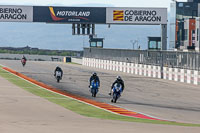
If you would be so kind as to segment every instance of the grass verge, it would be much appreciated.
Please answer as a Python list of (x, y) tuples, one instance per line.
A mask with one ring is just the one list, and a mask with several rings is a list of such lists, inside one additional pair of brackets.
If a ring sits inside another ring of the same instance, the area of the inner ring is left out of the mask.
[(65, 62), (68, 64), (81, 65), (81, 64), (73, 62)]
[(167, 121), (163, 121), (151, 120), (135, 118), (117, 115), (95, 107), (89, 105), (66, 97), (46, 90), (42, 88), (28, 82), (10, 73), (3, 70), (1, 66), (0, 67), (0, 76), (1, 76), (9, 81), (14, 84), (20, 87), (33, 94), (41, 97), (46, 99), (63, 107), (79, 114), (85, 116), (89, 117), (93, 117), (103, 119), (116, 120), (132, 122), (139, 122), (144, 123), (161, 124), (172, 125), (183, 126), (187, 126), (200, 127), (200, 124), (196, 124), (180, 123)]

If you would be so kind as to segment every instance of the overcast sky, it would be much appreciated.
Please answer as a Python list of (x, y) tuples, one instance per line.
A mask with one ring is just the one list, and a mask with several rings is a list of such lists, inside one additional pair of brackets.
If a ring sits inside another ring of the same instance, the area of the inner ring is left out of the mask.
[[(1, 23), (0, 27), (1, 31), (4, 36), (0, 36), (0, 46), (9, 46), (20, 47), (28, 45), (32, 47), (44, 48), (53, 49), (67, 49), (80, 50), (84, 46), (88, 46), (88, 37), (72, 36), (71, 33), (71, 25), (55, 25), (47, 25), (44, 23), (37, 23), (33, 25), (28, 23)], [(81, 7), (86, 6), (93, 7), (97, 6), (102, 7), (163, 7), (168, 8), (168, 12), (170, 11), (169, 7), (170, 7), (171, 0), (0, 0), (0, 5), (30, 5), (30, 6), (34, 5), (41, 6), (79, 6)], [(160, 32), (158, 27), (146, 26), (126, 26), (118, 29), (117, 26), (113, 26), (109, 29), (102, 27), (97, 26), (96, 30), (99, 37), (105, 37), (104, 46), (108, 48), (132, 48), (132, 44), (129, 40), (138, 40), (140, 46), (143, 49), (147, 48), (147, 36), (159, 36)], [(120, 33), (126, 33), (122, 37)], [(146, 30), (145, 34), (142, 30)], [(151, 31), (156, 30), (156, 33)], [(127, 30), (131, 30), (128, 33)], [(54, 32), (58, 30), (60, 32)], [(182, 1), (184, 0), (177, 0)]]
[[(169, 8), (170, 6), (171, 0), (0, 0), (0, 4), (3, 5), (42, 5), (54, 5), (67, 6), (84, 5), (89, 5), (96, 6), (94, 5), (107, 6), (124, 7), (165, 7)], [(177, 0), (180, 1), (188, 1), (186, 0)]]

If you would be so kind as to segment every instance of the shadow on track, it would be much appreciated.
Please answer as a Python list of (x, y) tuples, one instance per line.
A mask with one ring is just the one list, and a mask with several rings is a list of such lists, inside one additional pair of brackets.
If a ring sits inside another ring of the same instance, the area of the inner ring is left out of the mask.
[(128, 104), (126, 105), (130, 104), (142, 106), (147, 106), (152, 107), (163, 108), (177, 110), (191, 111), (196, 112), (200, 112), (200, 108), (198, 107), (189, 107), (185, 108), (187, 107), (175, 106), (165, 106), (158, 104), (154, 104), (146, 103), (136, 102), (124, 100), (122, 97), (121, 101), (119, 100), (118, 104), (123, 104), (121, 105), (125, 104), (123, 105)]

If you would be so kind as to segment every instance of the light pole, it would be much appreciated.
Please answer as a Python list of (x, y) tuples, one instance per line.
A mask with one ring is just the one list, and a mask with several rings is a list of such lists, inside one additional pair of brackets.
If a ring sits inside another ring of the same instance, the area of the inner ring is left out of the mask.
[(132, 41), (134, 40), (130, 40), (130, 42), (131, 42), (133, 46), (133, 51), (135, 48), (135, 47), (136, 42), (138, 46), (138, 40)]

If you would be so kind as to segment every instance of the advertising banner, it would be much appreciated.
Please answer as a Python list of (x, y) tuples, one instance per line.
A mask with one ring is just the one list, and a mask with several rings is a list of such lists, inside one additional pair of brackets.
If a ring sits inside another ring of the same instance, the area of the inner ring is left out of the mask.
[(198, 3), (198, 17), (200, 17), (200, 3)]
[(33, 8), (34, 12), (34, 17), (33, 21), (36, 22), (41, 22), (58, 23), (96, 23), (105, 24), (106, 22), (106, 8), (94, 7), (43, 7), (37, 6)]
[(32, 22), (33, 20), (33, 7), (31, 6), (0, 6), (0, 22)]
[(167, 24), (167, 8), (107, 8), (106, 11), (106, 23), (109, 24), (137, 24), (150, 25)]

